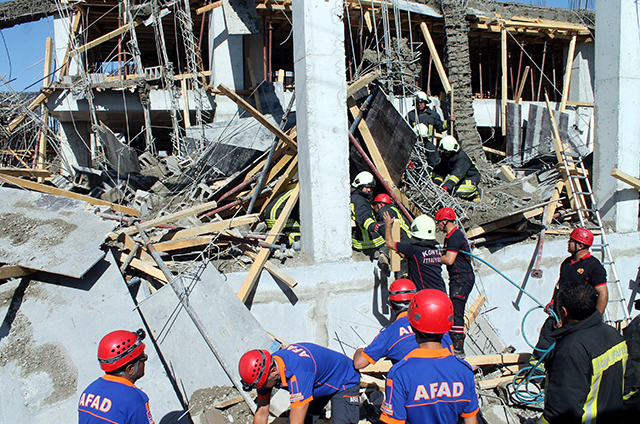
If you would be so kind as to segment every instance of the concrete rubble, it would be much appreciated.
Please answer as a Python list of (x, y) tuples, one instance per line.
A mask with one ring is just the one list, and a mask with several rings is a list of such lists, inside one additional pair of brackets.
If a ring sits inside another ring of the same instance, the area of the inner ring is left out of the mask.
[[(5, 317), (0, 330), (0, 422), (19, 415), (36, 422), (74, 422), (79, 392), (99, 374), (94, 354), (99, 337), (116, 328), (146, 328), (153, 351), (140, 387), (149, 395), (156, 422), (250, 423), (255, 393), (243, 393), (235, 370), (240, 355), (251, 348), (275, 349), (295, 340), (310, 340), (348, 354), (372, 339), (390, 319), (387, 288), (393, 278), (356, 251), (334, 261), (319, 261), (308, 245), (318, 243), (303, 202), (325, 188), (307, 175), (334, 178), (332, 168), (314, 170), (312, 134), (342, 134), (334, 122), (324, 128), (312, 119), (323, 105), (299, 98), (316, 89), (310, 81), (333, 86), (328, 70), (314, 70), (299, 81), (300, 52), (291, 22), (294, 4), (256, 1), (255, 7), (234, 8), (231, 1), (138, 2), (118, 9), (116, 0), (88, 6), (61, 1), (39, 1), (31, 12), (7, 6), (25, 1), (15, 0), (1, 4), (0, 29), (53, 14), (56, 27), (55, 51), (49, 48), (45, 64), (57, 59), (38, 94), (17, 93), (0, 77), (9, 90), (0, 96), (0, 315)], [(466, 316), (468, 361), (475, 366), (482, 411), (490, 423), (518, 423), (540, 412), (540, 405), (525, 405), (514, 393), (515, 374), (528, 365), (530, 348), (521, 337), (535, 337), (544, 318), (514, 326), (535, 303), (530, 299), (512, 302), (519, 292), (488, 268), (495, 267), (544, 302), (551, 294), (567, 236), (574, 227), (591, 225), (608, 245), (593, 191), (597, 170), (593, 75), (595, 13), (484, 1), (377, 2), (371, 7), (348, 0), (335, 29), (345, 35), (346, 90), (340, 92), (336, 122), (348, 115), (349, 159), (340, 164), (342, 183), (364, 169), (376, 174), (379, 192), (386, 192), (413, 217), (451, 206), (470, 240), (479, 281), (471, 295)], [(474, 203), (451, 196), (430, 178), (426, 151), (405, 119), (417, 91), (427, 92), (435, 109), (482, 172), (481, 195)], [(611, 246), (621, 274), (610, 284), (621, 288), (607, 320), (618, 326), (628, 323), (631, 303), (638, 290), (633, 252), (637, 237), (613, 233)], [(381, 362), (363, 372), (363, 421), (378, 423), (381, 392), (389, 363)], [(283, 422), (289, 401), (281, 389), (271, 404), (274, 422)], [(612, 170), (636, 203), (640, 181), (616, 168)], [(281, 194), (292, 191), (274, 225), (264, 212)], [(285, 227), (295, 214), (303, 229), (299, 242), (289, 243)], [(91, 23), (103, 25), (99, 35)]]

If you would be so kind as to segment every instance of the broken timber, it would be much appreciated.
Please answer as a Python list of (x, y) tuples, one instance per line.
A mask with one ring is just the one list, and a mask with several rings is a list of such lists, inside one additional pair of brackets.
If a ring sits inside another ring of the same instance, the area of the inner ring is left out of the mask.
[(611, 176), (630, 185), (636, 189), (640, 190), (640, 179), (634, 177), (618, 169), (612, 169), (610, 173)]

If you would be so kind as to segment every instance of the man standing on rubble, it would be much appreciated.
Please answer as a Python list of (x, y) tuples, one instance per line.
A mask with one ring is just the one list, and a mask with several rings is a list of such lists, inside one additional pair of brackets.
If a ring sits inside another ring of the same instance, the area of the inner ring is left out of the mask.
[(378, 263), (381, 268), (388, 268), (388, 256), (386, 256), (383, 248), (385, 243), (384, 238), (378, 233), (375, 230), (377, 223), (374, 214), (371, 202), (375, 185), (375, 180), (372, 174), (364, 170), (357, 175), (352, 184), (353, 188), (351, 194), (351, 216), (356, 225), (352, 229), (352, 245), (355, 250), (361, 251), (374, 259), (378, 257)]
[[(407, 120), (416, 133), (425, 141), (431, 142), (435, 146), (435, 133), (436, 131), (440, 133), (448, 128), (448, 122), (442, 120), (436, 111), (432, 109), (430, 101), (425, 92), (420, 91), (416, 93), (416, 102), (417, 112), (415, 109), (410, 111), (407, 115)], [(419, 129), (419, 132), (414, 129), (419, 128), (420, 124), (423, 124), (426, 128), (426, 133), (423, 129)]]
[(419, 291), (428, 288), (440, 290), (446, 292), (445, 285), (441, 275), (442, 271), (442, 262), (440, 252), (438, 248), (435, 235), (436, 227), (434, 220), (426, 215), (421, 215), (415, 218), (411, 225), (410, 230), (411, 238), (409, 243), (403, 242), (394, 242), (391, 233), (391, 229), (394, 219), (390, 214), (385, 213), (384, 217), (385, 223), (385, 234), (386, 246), (395, 251), (405, 259), (408, 263), (410, 279), (415, 283)]
[(145, 331), (141, 329), (135, 333), (122, 330), (112, 332), (103, 337), (98, 346), (98, 360), (105, 375), (91, 383), (84, 391), (80, 398), (78, 407), (80, 424), (103, 424), (109, 422), (123, 424), (154, 424), (149, 408), (149, 397), (133, 384), (145, 374), (145, 363), (148, 358), (144, 351), (146, 346), (142, 341), (145, 337)]
[(439, 148), (441, 155), (441, 159), (439, 164), (432, 169), (431, 177), (434, 182), (441, 185), (442, 190), (453, 196), (459, 197), (466, 200), (480, 200), (478, 186), (481, 180), (481, 175), (475, 164), (461, 148), (454, 136), (446, 136), (440, 141)]
[(360, 376), (355, 369), (351, 359), (342, 354), (321, 346), (310, 343), (296, 343), (278, 351), (272, 355), (266, 350), (252, 350), (244, 354), (239, 362), (239, 371), (245, 391), (256, 389), (258, 393), (257, 406), (253, 422), (255, 424), (267, 424), (269, 416), (269, 408), (272, 389), (277, 386), (288, 390), (290, 394), (291, 408), (289, 419), (289, 424), (303, 424), (308, 416), (314, 422), (320, 416), (327, 403), (331, 401), (331, 423), (336, 424), (355, 424), (359, 422), (360, 396), (359, 398)]
[(594, 423), (622, 423), (622, 418), (625, 366), (628, 356), (626, 344), (618, 331), (603, 322), (601, 314), (596, 305), (599, 301), (597, 291), (591, 285), (580, 282), (567, 282), (559, 287), (556, 299), (556, 309), (563, 325), (553, 333), (556, 343), (546, 362), (547, 374), (544, 411), (537, 424), (551, 424), (555, 423), (568, 424), (589, 422)]
[(441, 257), (442, 262), (447, 266), (449, 277), (449, 296), (453, 305), (454, 313), (453, 326), (450, 332), (454, 347), (454, 353), (459, 356), (464, 357), (464, 316), (467, 299), (475, 283), (475, 276), (470, 256), (461, 252), (471, 253), (468, 239), (456, 225), (456, 215), (454, 210), (450, 208), (442, 208), (436, 213), (435, 220), (438, 230), (445, 234), (444, 248)]
[[(410, 302), (417, 292), (415, 284), (410, 280), (402, 278), (395, 281), (389, 286), (389, 303), (395, 316), (394, 322), (382, 329), (371, 343), (364, 348), (357, 349), (353, 357), (354, 367), (359, 370), (370, 364), (374, 364), (384, 356), (394, 364), (400, 361), (413, 350), (419, 347), (408, 319), (408, 311)], [(449, 335), (445, 333), (441, 341), (442, 347), (452, 350), (452, 342)]]
[[(560, 275), (550, 303), (546, 307), (553, 308), (557, 315), (560, 311), (554, 307), (557, 293), (562, 285), (569, 282), (579, 282), (590, 285), (597, 291), (597, 309), (603, 315), (608, 302), (607, 274), (605, 269), (598, 259), (592, 256), (589, 250), (593, 243), (594, 237), (591, 231), (585, 228), (576, 228), (571, 232), (567, 249), (571, 255), (563, 261), (560, 267)], [(541, 329), (539, 339), (532, 356), (536, 362), (555, 341), (552, 333), (556, 326), (555, 319), (549, 316)]]
[(442, 347), (441, 341), (444, 334), (452, 328), (453, 314), (453, 306), (446, 294), (438, 290), (428, 289), (417, 293), (411, 301), (408, 313), (408, 318), (420, 348), (412, 351), (392, 368), (387, 377), (385, 401), (382, 405), (381, 421), (390, 424), (418, 423), (441, 424), (457, 423), (460, 417), (465, 424), (478, 424), (477, 415), (479, 411), (473, 372), (469, 364), (454, 355), (447, 349)]

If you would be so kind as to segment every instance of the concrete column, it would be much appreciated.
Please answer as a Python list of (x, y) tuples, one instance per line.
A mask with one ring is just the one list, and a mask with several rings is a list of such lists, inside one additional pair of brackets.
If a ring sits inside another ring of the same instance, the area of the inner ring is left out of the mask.
[[(209, 39), (211, 79), (211, 84), (215, 86), (221, 83), (233, 90), (240, 90), (244, 89), (244, 80), (243, 75), (244, 71), (243, 36), (232, 36), (228, 35), (223, 12), (223, 8), (220, 7), (206, 13), (211, 13), (209, 20)], [(238, 106), (226, 97), (227, 96), (216, 96), (216, 108), (214, 122), (230, 120), (238, 110)]]
[[(63, 64), (66, 51), (70, 41), (70, 36), (72, 29), (72, 23), (74, 18), (74, 14), (71, 14), (69, 18), (64, 18), (57, 15), (54, 19), (54, 39), (56, 67), (59, 68)], [(67, 75), (77, 75), (79, 71), (79, 62), (80, 54), (72, 59), (69, 65)], [(79, 28), (78, 33), (81, 33), (81, 28)]]
[(596, 141), (595, 139), (593, 179), (595, 194), (604, 219), (615, 223), (615, 227), (618, 232), (631, 232), (638, 230), (638, 191), (610, 176), (611, 169), (616, 168), (637, 177), (639, 172), (640, 146), (640, 122), (638, 118), (640, 85), (640, 30), (637, 19), (639, 6), (633, 0), (624, 0), (612, 2), (596, 2), (596, 19), (595, 69)]
[(568, 100), (582, 102), (594, 102), (594, 64), (595, 46), (593, 42), (589, 43), (581, 43), (576, 45), (575, 55), (573, 61), (571, 81)]
[(91, 153), (90, 149), (91, 143), (90, 122), (76, 121), (75, 123), (69, 122), (60, 122), (59, 130), (61, 163), (61, 172), (63, 175), (70, 176), (76, 173), (72, 166), (91, 167)]
[(317, 263), (343, 260), (351, 257), (349, 197), (348, 144), (348, 125), (346, 103), (345, 52), (344, 48), (343, 3), (337, 0), (320, 1), (306, 0), (293, 0), (293, 21), (294, 61), (296, 96), (296, 114), (298, 134), (301, 226), (303, 250)]

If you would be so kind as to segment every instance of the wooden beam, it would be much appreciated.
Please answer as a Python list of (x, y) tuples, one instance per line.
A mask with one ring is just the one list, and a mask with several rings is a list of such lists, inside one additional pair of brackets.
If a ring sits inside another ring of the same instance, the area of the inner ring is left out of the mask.
[[(192, 79), (196, 74), (194, 73), (182, 73), (184, 74), (179, 74), (174, 76), (173, 79), (175, 80), (179, 80)], [(202, 71), (198, 72), (197, 71), (197, 76), (202, 77), (207, 76), (211, 76), (213, 71), (209, 70), (205, 70), (207, 71)]]
[(36, 191), (79, 200), (86, 202), (93, 205), (105, 205), (111, 207), (116, 212), (123, 213), (137, 217), (140, 215), (140, 212), (134, 209), (91, 197), (86, 195), (79, 194), (38, 183), (22, 179), (4, 174), (0, 174), (0, 182), (6, 182), (25, 188)]
[(566, 67), (564, 77), (563, 88), (561, 102), (559, 112), (564, 112), (565, 111), (568, 98), (572, 72), (572, 69), (575, 51), (577, 37), (575, 34), (571, 39), (568, 50)]
[(507, 383), (513, 381), (514, 377), (512, 376), (503, 376), (505, 377), (501, 377), (494, 379), (480, 381), (479, 384), (481, 390), (485, 390), (492, 389), (503, 383)]
[[(68, 58), (72, 58), (75, 56), (99, 45), (107, 41), (117, 37), (126, 32), (130, 29), (130, 25), (126, 24), (104, 35), (81, 46), (77, 49), (71, 51)], [(141, 21), (136, 19), (133, 24), (134, 28), (140, 25)]]
[(522, 210), (514, 212), (499, 219), (484, 224), (478, 227), (470, 229), (466, 233), (467, 238), (473, 238), (486, 233), (502, 228), (520, 221), (524, 218), (529, 219), (542, 214), (545, 205), (546, 205), (555, 201), (551, 200), (546, 202), (526, 208)]
[(296, 155), (291, 162), (280, 179), (273, 188), (271, 193), (263, 203), (260, 209), (260, 213), (262, 214), (268, 205), (278, 196), (283, 192), (285, 188), (296, 174), (298, 170), (298, 156)]
[(134, 257), (129, 264), (129, 268), (133, 268), (166, 284), (168, 280), (160, 269), (156, 267), (154, 260), (147, 260), (143, 261)]
[(630, 185), (635, 189), (640, 190), (640, 179), (632, 176), (618, 169), (613, 168), (610, 172), (611, 176)]
[(510, 354), (496, 354), (490, 355), (468, 356), (465, 359), (470, 365), (475, 366), (496, 365), (511, 364), (528, 363), (532, 353), (512, 353)]
[(222, 0), (219, 0), (205, 6), (196, 9), (196, 15), (200, 15), (206, 12), (217, 8), (222, 6)]
[(162, 241), (176, 240), (199, 236), (205, 234), (218, 232), (244, 225), (249, 225), (259, 221), (259, 214), (253, 214), (214, 222), (210, 222), (193, 228), (182, 230), (172, 233), (170, 233), (162, 237)]
[(155, 243), (154, 246), (158, 252), (164, 252), (173, 251), (192, 248), (206, 246), (210, 244), (215, 238), (214, 236), (199, 236), (186, 239), (182, 239), (167, 241), (165, 242)]
[(422, 32), (428, 47), (437, 71), (443, 86), (446, 93), (447, 94), (451, 93), (451, 85), (445, 71), (436, 48), (426, 23), (422, 22), (420, 26)]
[(10, 168), (0, 167), (0, 174), (13, 176), (20, 177), (34, 177), (45, 178), (50, 176), (50, 174), (47, 170), (26, 168)]
[[(147, 221), (140, 224), (143, 230), (155, 227), (155, 226), (168, 223), (197, 214), (209, 211), (217, 207), (217, 201), (213, 201), (188, 208)], [(121, 234), (125, 234), (129, 235), (137, 233), (137, 227), (131, 226), (126, 228), (115, 231), (114, 234), (118, 235)]]
[[(390, 253), (391, 271), (397, 272), (401, 270), (401, 258), (398, 253), (393, 249), (389, 249)], [(394, 242), (398, 242), (401, 241), (401, 236), (400, 221), (394, 219), (392, 226), (391, 234)]]
[(552, 140), (556, 156), (557, 161), (560, 166), (563, 162), (562, 152), (565, 150), (561, 140), (558, 128), (556, 123), (554, 114), (552, 109), (550, 103), (547, 93), (545, 89), (545, 99), (548, 111), (552, 125)]
[(502, 135), (506, 136), (507, 105), (508, 83), (507, 60), (507, 34), (506, 30), (503, 26), (501, 29), (501, 100), (501, 125)]
[(484, 146), (482, 146), (483, 150), (484, 151), (489, 153), (498, 155), (504, 157), (506, 157), (506, 153), (502, 151)]
[(596, 105), (592, 102), (588, 102), (572, 101), (567, 101), (566, 104), (568, 105), (580, 107), (593, 107)]
[(378, 361), (374, 364), (369, 364), (364, 368), (359, 371), (362, 373), (386, 373), (390, 370), (393, 365), (390, 361), (385, 359)]
[(523, 91), (529, 71), (530, 71), (530, 66), (526, 66), (525, 71), (524, 69), (523, 75), (519, 83), (517, 92), (516, 101), (517, 104), (521, 104)]
[[(291, 288), (295, 287), (299, 283), (275, 265), (267, 261), (264, 264), (264, 268), (275, 278), (281, 281)], [(254, 260), (254, 262), (259, 258), (256, 252), (252, 250), (247, 246), (241, 246), (239, 247), (243, 250), (244, 254)]]
[(381, 391), (385, 391), (386, 384), (385, 380), (379, 378), (364, 374), (360, 375), (360, 386), (365, 388), (370, 387), (376, 388)]
[[(560, 201), (556, 201), (561, 198), (560, 197), (563, 190), (562, 190), (565, 184), (563, 180), (561, 180), (556, 183), (550, 200), (556, 200), (555, 202), (549, 203), (549, 206), (546, 220), (548, 221), (542, 225), (549, 225), (552, 221), (557, 207), (561, 204)], [(545, 231), (548, 232), (548, 230)]]
[(271, 122), (262, 114), (251, 105), (223, 84), (219, 84), (217, 88), (220, 92), (228, 97), (252, 116), (273, 133), (277, 137), (284, 142), (295, 151), (297, 151), (297, 143), (287, 135), (276, 125)]
[(6, 266), (0, 266), (0, 280), (6, 280), (12, 278), (23, 277), (34, 273), (37, 271), (31, 269), (19, 266), (13, 266), (10, 265)]
[[(254, 286), (271, 251), (267, 248), (261, 248), (253, 264), (238, 293), (238, 297), (244, 302), (246, 302)], [(279, 234), (284, 227), (290, 215), (293, 208), (297, 202), (299, 197), (299, 184), (297, 184), (290, 197), (287, 201), (274, 225), (265, 241), (266, 244), (273, 244), (276, 240)]]
[(351, 83), (347, 88), (347, 98), (352, 96), (361, 89), (367, 86), (376, 79), (380, 77), (380, 71), (375, 71), (367, 74), (363, 76), (357, 80)]
[(464, 315), (465, 331), (469, 329), (479, 314), (482, 307), (486, 301), (486, 295), (479, 295), (476, 299), (469, 309), (468, 309)]
[[(53, 91), (49, 89), (45, 91), (40, 93), (27, 107), (28, 111), (33, 111), (47, 99)], [(7, 128), (7, 132), (11, 132), (26, 118), (27, 114), (26, 113), (22, 113), (11, 121)]]
[[(45, 170), (46, 166), (47, 138), (48, 122), (49, 118), (47, 106), (42, 104), (42, 115), (44, 124), (41, 130), (38, 147), (37, 168), (41, 170)], [(43, 87), (48, 87), (51, 83), (51, 74), (53, 46), (53, 37), (47, 37), (46, 42), (45, 51), (44, 74)], [(39, 176), (38, 181), (40, 183), (44, 182), (44, 178)]]
[(184, 124), (185, 128), (191, 126), (190, 119), (190, 110), (186, 80), (182, 78), (181, 83), (181, 90), (183, 102), (183, 114)]

